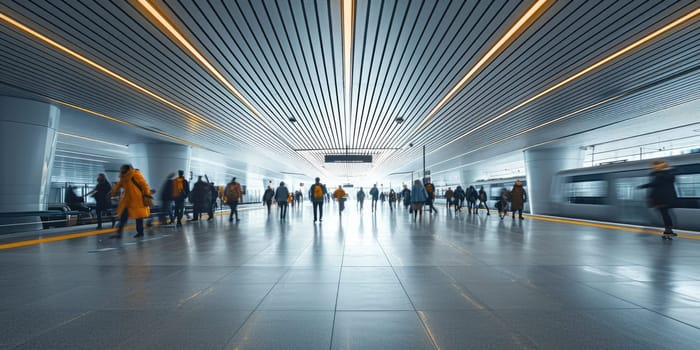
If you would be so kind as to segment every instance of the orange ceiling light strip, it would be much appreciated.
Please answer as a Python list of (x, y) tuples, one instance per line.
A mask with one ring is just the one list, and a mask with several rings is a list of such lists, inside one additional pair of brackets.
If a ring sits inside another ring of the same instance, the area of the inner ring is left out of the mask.
[(183, 113), (196, 121), (218, 130), (225, 131), (224, 129), (212, 123), (192, 112), (134, 82), (105, 67), (70, 49), (8, 16), (0, 11), (0, 19), (20, 30), (61, 51), (95, 69), (159, 101), (174, 109)]
[(597, 62), (562, 81), (531, 97), (462, 135), (430, 152), (433, 153), (463, 138), (484, 127), (521, 108), (577, 79), (608, 63), (662, 35), (674, 28), (699, 16), (700, 16), (700, 7), (694, 10), (659, 29)]
[(163, 28), (203, 66), (207, 70), (221, 83), (242, 103), (258, 118), (266, 122), (266, 118), (224, 77), (222, 73), (217, 70), (201, 52), (195, 48), (193, 44), (188, 41), (172, 23), (152, 4), (147, 0), (138, 0), (138, 2), (157, 22)]
[(354, 23), (354, 17), (355, 5), (354, 0), (341, 0), (342, 38), (343, 36), (343, 65), (345, 112), (345, 130), (346, 146), (350, 144), (351, 116), (352, 112), (351, 107), (352, 85), (352, 59), (353, 45)]
[(501, 52), (523, 31), (543, 13), (549, 0), (538, 0), (530, 6), (530, 7), (504, 35), (466, 74), (431, 111), (418, 126), (418, 130), (422, 129), (428, 122), (432, 120), (439, 111), (483, 68)]

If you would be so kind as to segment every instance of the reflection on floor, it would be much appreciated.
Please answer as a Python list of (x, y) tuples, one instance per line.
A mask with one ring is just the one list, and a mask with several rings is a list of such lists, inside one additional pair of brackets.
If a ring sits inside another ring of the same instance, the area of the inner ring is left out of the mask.
[(88, 237), (2, 251), (0, 257), (0, 348), (131, 349), (343, 349), (587, 348), (682, 349), (698, 348), (700, 338), (700, 241), (678, 239), (667, 243), (656, 236), (535, 220), (499, 220), (498, 216), (454, 214), (442, 210), (414, 224), (405, 210), (390, 211), (385, 205), (373, 215), (367, 206), (361, 214), (351, 202), (340, 219), (334, 206), (327, 206), (323, 224), (313, 224), (311, 206), (292, 208), (285, 223), (261, 210), (246, 211), (240, 223), (230, 223), (222, 216), (211, 222), (188, 223), (182, 228), (158, 227), (143, 242), (127, 237), (121, 242), (99, 242), (104, 236)]

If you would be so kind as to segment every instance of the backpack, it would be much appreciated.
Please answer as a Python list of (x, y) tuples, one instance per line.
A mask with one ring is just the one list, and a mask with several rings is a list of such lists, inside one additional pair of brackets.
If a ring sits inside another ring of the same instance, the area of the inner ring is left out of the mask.
[(323, 188), (321, 185), (317, 184), (314, 185), (313, 195), (314, 199), (322, 199), (323, 197)]
[(173, 180), (172, 181), (173, 185), (172, 186), (172, 199), (176, 199), (180, 198), (184, 190), (184, 180), (179, 177)]

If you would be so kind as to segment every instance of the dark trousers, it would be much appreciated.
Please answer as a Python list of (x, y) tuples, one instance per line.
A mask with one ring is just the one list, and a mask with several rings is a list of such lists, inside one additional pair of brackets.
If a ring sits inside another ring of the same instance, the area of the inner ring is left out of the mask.
[(229, 219), (230, 221), (233, 220), (233, 216), (235, 215), (237, 221), (238, 219), (238, 214), (237, 207), (239, 202), (237, 201), (233, 201), (228, 203), (229, 207), (230, 205), (230, 214)]
[(174, 217), (172, 207), (172, 201), (163, 201), (161, 209), (159, 215), (159, 220), (160, 224), (166, 224), (167, 220), (168, 218), (172, 224), (173, 220), (174, 222)]
[(672, 224), (672, 219), (670, 215), (670, 208), (666, 207), (659, 207), (656, 209), (658, 209), (662, 217), (665, 229), (665, 232), (671, 232), (672, 230), (673, 222)]
[(372, 211), (375, 211), (376, 209), (378, 200), (376, 199), (372, 199)]
[(363, 209), (363, 205), (364, 199), (362, 200), (358, 200), (360, 209), (361, 210)]
[(100, 228), (102, 227), (102, 216), (103, 212), (107, 212), (108, 214), (109, 207), (106, 205), (97, 205), (95, 211), (96, 209), (97, 221), (97, 227)]
[(512, 212), (512, 217), (514, 218), (517, 211), (520, 219), (521, 218), (523, 217), (522, 214), (523, 210), (521, 209), (516, 209), (518, 210), (513, 209)]
[(180, 200), (176, 200), (175, 203), (175, 215), (177, 219), (177, 222), (180, 223), (183, 216), (184, 215), (185, 203), (184, 199)]
[(390, 199), (389, 204), (390, 208), (392, 211), (395, 205), (395, 201), (391, 201)]
[[(121, 235), (124, 227), (128, 221), (128, 209), (125, 209), (122, 213), (120, 217), (118, 229), (118, 234)], [(136, 219), (136, 227), (137, 233), (141, 235), (144, 233), (143, 218), (138, 218), (140, 219)]]
[[(479, 205), (482, 205), (483, 203), (484, 208), (488, 209), (487, 210), (487, 214), (490, 214), (490, 210), (488, 206), (486, 201), (481, 201), (481, 199)], [(478, 210), (478, 207), (477, 208)]]
[(268, 216), (271, 212), (271, 208), (272, 200), (268, 200), (264, 202), (267, 208), (267, 210)]
[(214, 212), (216, 208), (216, 202), (211, 202), (209, 208), (208, 207), (208, 212), (209, 218), (213, 218), (214, 216)]
[(429, 206), (429, 208), (430, 212), (434, 212), (433, 211), (437, 213), (437, 211), (433, 204), (434, 200), (430, 199), (432, 200), (428, 200), (427, 203)]
[(280, 219), (282, 219), (286, 218), (287, 211), (288, 207), (288, 202), (286, 201), (280, 201), (278, 202), (278, 206), (280, 213)]
[(325, 203), (318, 201), (314, 201), (313, 203), (314, 217), (314, 221), (321, 220), (323, 215), (323, 204)]

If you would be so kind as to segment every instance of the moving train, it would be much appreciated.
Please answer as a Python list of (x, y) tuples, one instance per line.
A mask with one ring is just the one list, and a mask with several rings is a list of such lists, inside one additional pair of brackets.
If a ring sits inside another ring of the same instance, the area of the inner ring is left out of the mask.
[[(651, 160), (615, 163), (586, 168), (561, 171), (554, 178), (552, 184), (554, 191), (557, 212), (551, 214), (566, 217), (658, 227), (664, 227), (658, 211), (647, 206), (647, 190), (636, 188), (641, 185), (650, 182)], [(700, 231), (700, 152), (664, 158), (674, 170), (676, 191), (679, 198), (675, 209), (671, 210), (675, 228)]]

